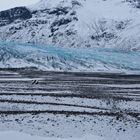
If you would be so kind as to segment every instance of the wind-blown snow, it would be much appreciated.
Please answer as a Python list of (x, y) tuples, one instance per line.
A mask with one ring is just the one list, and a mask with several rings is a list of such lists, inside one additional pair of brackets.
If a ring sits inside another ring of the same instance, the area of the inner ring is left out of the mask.
[(7, 43), (1, 42), (0, 45), (0, 67), (36, 67), (45, 70), (49, 70), (70, 71), (106, 71), (110, 72), (117, 71), (121, 72), (124, 71), (124, 72), (129, 71), (140, 71), (140, 52), (133, 52), (135, 51), (129, 52), (125, 51), (116, 49), (98, 48), (66, 48), (50, 46), (32, 45), (27, 44), (23, 44)]
[(20, 140), (107, 140), (107, 139), (97, 136), (86, 136), (82, 138), (49, 138), (45, 137), (33, 136), (26, 134), (15, 132), (9, 131), (11, 132), (0, 132), (0, 135), (1, 139), (6, 140), (18, 140), (20, 137)]
[[(20, 137), (20, 140), (113, 140), (112, 138), (108, 137), (105, 138), (105, 137), (90, 135), (91, 134), (82, 137), (72, 138), (62, 138), (48, 137), (44, 137), (31, 135), (17, 132), (11, 131), (7, 131), (3, 132), (0, 132), (0, 138), (4, 140), (18, 140)], [(118, 139), (123, 140), (132, 140), (130, 136), (129, 138), (129, 135), (125, 136), (126, 135), (122, 135), (121, 138), (119, 135)], [(139, 140), (136, 138), (132, 139), (135, 140)]]
[(63, 5), (68, 6), (70, 6), (72, 0), (52, 0), (54, 1), (50, 0), (41, 0), (36, 4), (28, 7), (33, 10), (42, 10), (48, 8), (46, 9), (53, 8), (54, 8), (58, 6), (65, 6)]

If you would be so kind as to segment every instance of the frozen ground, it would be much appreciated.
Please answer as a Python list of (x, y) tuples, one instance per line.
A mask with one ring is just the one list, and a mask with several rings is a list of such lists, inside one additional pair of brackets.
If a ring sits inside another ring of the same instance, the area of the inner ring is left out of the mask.
[[(0, 131), (14, 131), (27, 133), (34, 136), (31, 138), (35, 139), (34, 135), (41, 137), (45, 137), (44, 139), (52, 140), (50, 137), (60, 140), (70, 139), (71, 138), (77, 140), (93, 140), (94, 136), (98, 136), (98, 139), (119, 140), (139, 140), (140, 134), (140, 75), (133, 74), (101, 73), (80, 73), (72, 72), (74, 73), (60, 72), (45, 72), (34, 69), (14, 69), (1, 69), (0, 72)], [(11, 132), (1, 132), (0, 136), (8, 137), (7, 135), (18, 138), (22, 136), (28, 139), (32, 136)]]
[(4, 140), (18, 140), (20, 137), (20, 140), (107, 140), (107, 139), (97, 136), (86, 136), (82, 138), (49, 138), (45, 137), (33, 136), (21, 133), (15, 132), (1, 132), (0, 134), (0, 138)]

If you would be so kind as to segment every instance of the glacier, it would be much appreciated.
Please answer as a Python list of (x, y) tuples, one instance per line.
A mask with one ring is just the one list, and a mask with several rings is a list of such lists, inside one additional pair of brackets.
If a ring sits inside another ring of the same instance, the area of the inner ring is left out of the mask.
[(95, 71), (106, 72), (139, 72), (140, 70), (140, 52), (138, 51), (125, 51), (120, 49), (112, 48), (80, 48), (69, 48), (56, 46), (44, 45), (24, 44), (20, 43), (2, 42), (1, 40), (0, 45), (0, 68), (14, 68), (31, 67), (40, 68), (38, 69), (44, 70), (51, 71), (49, 70), (56, 71), (78, 71), (78, 72), (82, 71), (82, 72), (86, 71), (91, 72)]

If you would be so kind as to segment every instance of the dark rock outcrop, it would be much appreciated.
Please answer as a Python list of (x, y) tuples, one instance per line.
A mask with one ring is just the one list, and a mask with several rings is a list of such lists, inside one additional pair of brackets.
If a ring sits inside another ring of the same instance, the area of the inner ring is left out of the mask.
[(16, 7), (8, 10), (2, 11), (0, 13), (0, 26), (3, 26), (9, 24), (18, 19), (21, 20), (23, 20), (30, 19), (32, 16), (31, 12), (25, 7)]

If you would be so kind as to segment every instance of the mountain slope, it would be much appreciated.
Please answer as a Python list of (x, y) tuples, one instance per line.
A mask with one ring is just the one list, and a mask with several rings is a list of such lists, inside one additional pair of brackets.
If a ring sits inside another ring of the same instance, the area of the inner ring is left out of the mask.
[[(13, 41), (26, 43), (31, 42), (29, 43), (51, 44), (59, 46), (74, 47), (118, 47), (123, 49), (134, 50), (140, 50), (140, 45), (139, 41), (140, 37), (140, 23), (139, 19), (140, 17), (139, 0), (42, 0), (34, 5), (28, 6), (27, 8), (23, 7), (19, 7), (29, 12), (28, 15), (31, 15), (27, 18), (20, 18), (20, 16), (16, 18), (11, 22), (7, 22), (7, 17), (3, 17), (1, 13), (5, 13), (8, 11), (4, 11), (0, 13), (0, 39), (3, 40)], [(23, 12), (21, 9), (21, 14)]]

